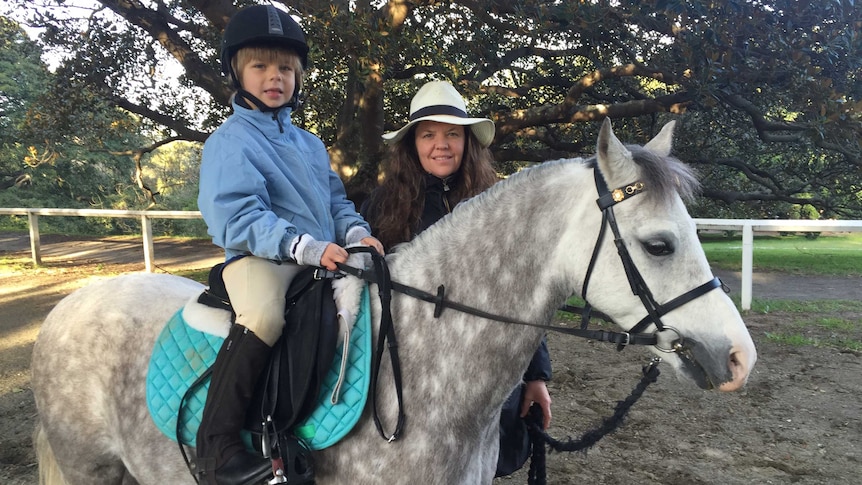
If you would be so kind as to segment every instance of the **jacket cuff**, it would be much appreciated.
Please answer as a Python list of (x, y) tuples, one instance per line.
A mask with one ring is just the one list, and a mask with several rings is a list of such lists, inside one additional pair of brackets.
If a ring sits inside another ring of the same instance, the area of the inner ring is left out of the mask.
[(345, 245), (352, 245), (360, 243), (362, 239), (372, 236), (366, 228), (362, 226), (357, 225), (350, 228), (347, 233), (345, 239)]
[(330, 243), (326, 241), (316, 241), (313, 237), (306, 233), (295, 237), (291, 242), (290, 247), (290, 257), (300, 265), (313, 266), (320, 266), (321, 260), (324, 252), (326, 248)]

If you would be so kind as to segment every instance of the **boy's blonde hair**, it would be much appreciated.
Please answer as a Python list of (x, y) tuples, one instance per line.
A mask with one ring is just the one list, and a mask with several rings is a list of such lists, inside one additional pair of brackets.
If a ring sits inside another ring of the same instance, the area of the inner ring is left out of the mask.
[(301, 60), (298, 54), (290, 49), (268, 46), (247, 46), (239, 49), (231, 61), (233, 72), (238, 77), (237, 81), (242, 85), (241, 73), (244, 66), (253, 60), (258, 60), (267, 63), (279, 63), (287, 61), (291, 64), (294, 69), (296, 78), (295, 83), (295, 93), (301, 92), (303, 85), (304, 71)]

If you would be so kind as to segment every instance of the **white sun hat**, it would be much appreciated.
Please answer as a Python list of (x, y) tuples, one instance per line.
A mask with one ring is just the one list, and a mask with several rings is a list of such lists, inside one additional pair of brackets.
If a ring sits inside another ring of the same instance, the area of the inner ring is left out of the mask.
[(485, 118), (474, 118), (468, 117), (465, 103), (462, 97), (450, 83), (445, 81), (431, 81), (422, 86), (411, 100), (409, 122), (399, 130), (383, 134), (384, 143), (393, 144), (400, 141), (413, 125), (423, 121), (433, 121), (470, 127), (480, 144), (484, 147), (488, 147), (494, 139), (495, 127), (493, 120)]

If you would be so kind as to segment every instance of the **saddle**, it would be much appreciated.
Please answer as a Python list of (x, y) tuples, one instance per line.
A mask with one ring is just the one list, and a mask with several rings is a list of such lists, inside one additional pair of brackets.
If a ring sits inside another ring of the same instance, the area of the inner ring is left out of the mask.
[[(289, 483), (309, 483), (313, 478), (310, 450), (321, 450), (333, 445), (346, 436), (362, 416), (372, 380), (372, 327), (368, 285), (361, 278), (343, 277), (320, 268), (309, 268), (296, 276), (287, 292), (285, 305), (286, 323), (281, 337), (272, 348), (269, 364), (262, 373), (246, 415), (242, 437), (247, 448), (273, 460), (275, 479), (289, 478)], [(156, 427), (177, 444), (188, 466), (192, 465), (183, 445), (193, 447), (208, 391), (210, 368), (235, 318), (221, 276), (223, 264), (211, 268), (205, 293), (195, 295), (166, 322), (153, 347), (146, 378), (147, 407)], [(364, 255), (354, 255), (354, 264), (365, 268)]]
[[(309, 416), (314, 410), (322, 384), (332, 364), (338, 342), (339, 326), (336, 306), (331, 283), (332, 274), (320, 268), (310, 267), (297, 274), (286, 293), (285, 324), (282, 335), (273, 347), (269, 364), (261, 375), (245, 420), (245, 429), (257, 436), (280, 434), (288, 434), (291, 428)], [(208, 288), (198, 297), (198, 302), (211, 307), (231, 310), (231, 322), (235, 318), (222, 278), (223, 262), (211, 268), (208, 278)]]
[[(286, 294), (285, 323), (281, 336), (273, 346), (268, 365), (260, 377), (245, 418), (245, 430), (260, 439), (251, 439), (251, 446), (264, 456), (272, 459), (276, 483), (313, 483), (313, 464), (308, 447), (293, 434), (292, 428), (310, 415), (316, 408), (318, 394), (332, 363), (338, 339), (338, 315), (330, 279), (332, 275), (319, 268), (309, 267), (298, 274), (293, 280)], [(211, 268), (208, 278), (208, 288), (198, 297), (198, 302), (211, 307), (231, 310), (231, 323), (236, 320), (222, 278), (223, 262)], [(201, 383), (209, 373), (209, 369), (196, 383)], [(178, 435), (181, 420), (178, 415)]]

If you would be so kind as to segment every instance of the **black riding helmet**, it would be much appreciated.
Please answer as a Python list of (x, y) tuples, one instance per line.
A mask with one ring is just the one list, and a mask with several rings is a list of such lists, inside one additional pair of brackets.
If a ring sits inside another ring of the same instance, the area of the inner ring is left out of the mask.
[[(239, 83), (238, 76), (233, 71), (231, 60), (241, 48), (248, 46), (271, 46), (288, 48), (296, 52), (300, 59), (303, 69), (307, 68), (308, 53), (309, 49), (305, 39), (304, 33), (299, 25), (289, 14), (270, 5), (253, 5), (241, 9), (231, 17), (224, 31), (221, 49), (221, 66), (222, 72), (233, 80), (234, 85), (239, 91), (243, 91)], [(299, 93), (295, 92), (288, 105), (292, 105), (297, 108)]]

